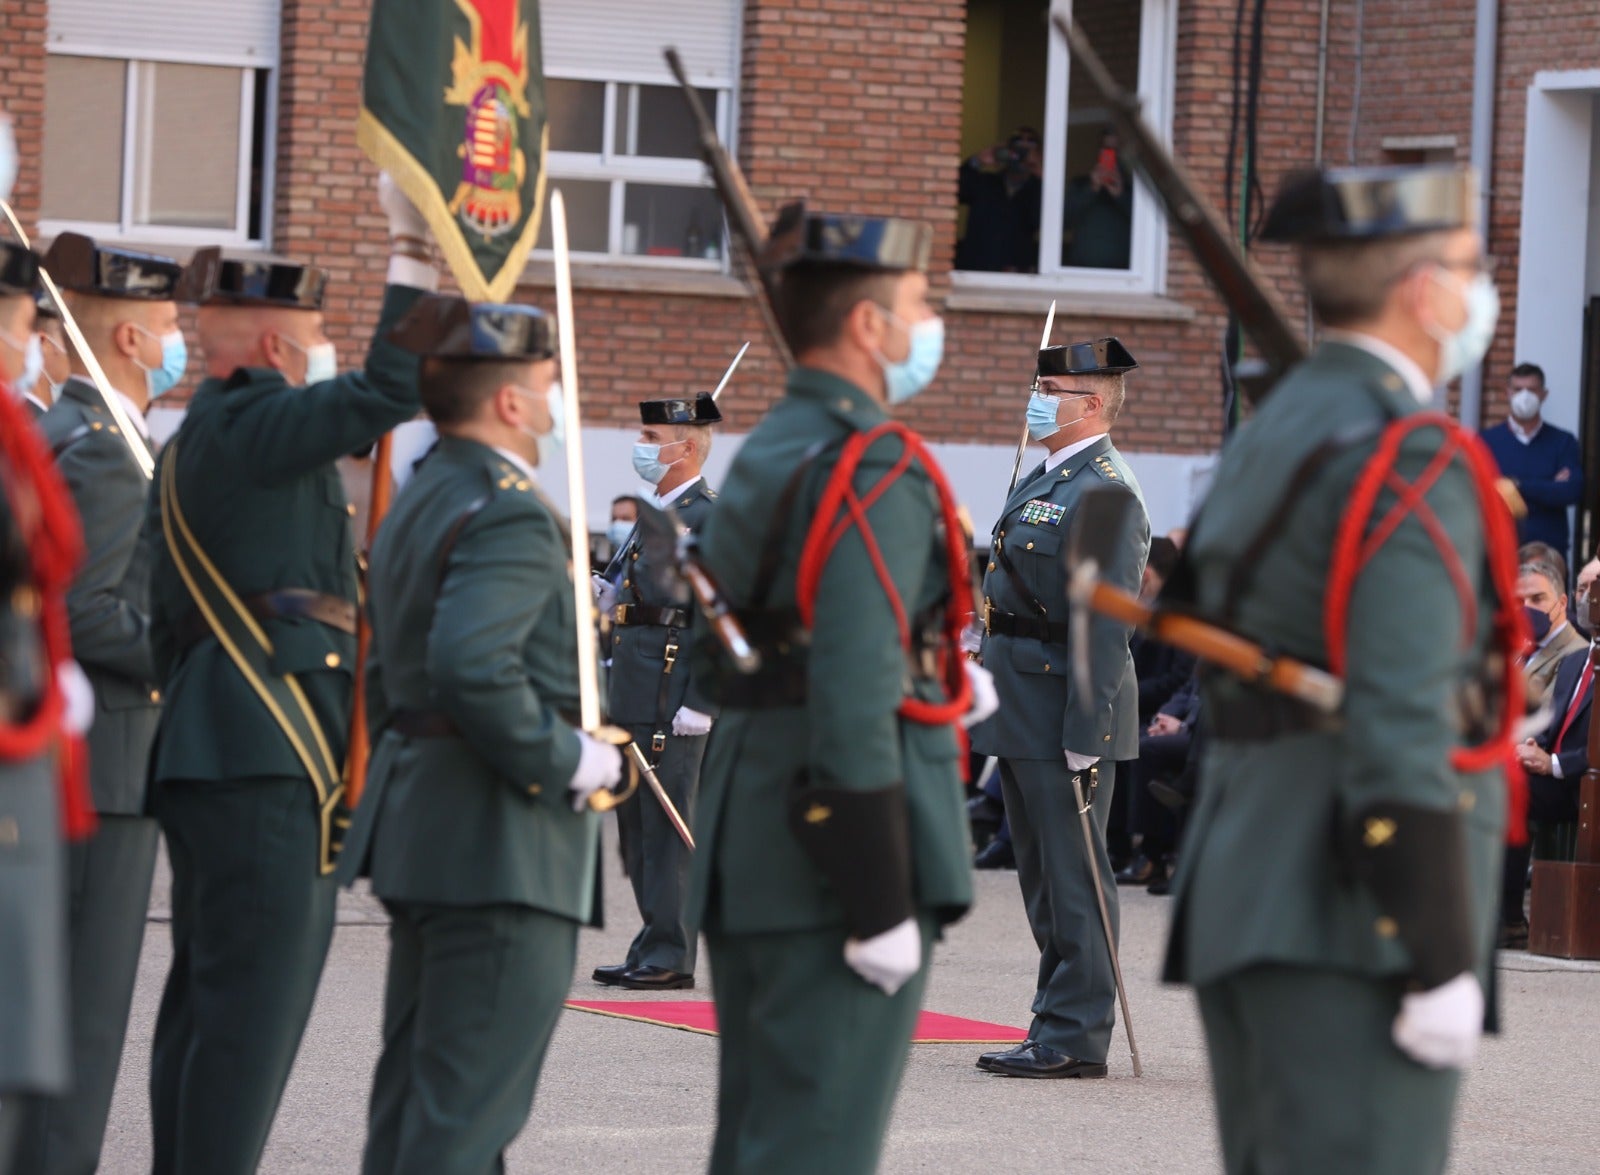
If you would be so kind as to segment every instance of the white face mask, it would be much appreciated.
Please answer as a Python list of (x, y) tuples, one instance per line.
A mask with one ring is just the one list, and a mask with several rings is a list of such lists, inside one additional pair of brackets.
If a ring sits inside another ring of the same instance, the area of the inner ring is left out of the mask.
[(309, 386), (335, 378), (337, 374), (337, 352), (333, 343), (329, 341), (318, 342), (307, 348), (284, 336), (283, 341), (306, 357), (306, 370), (301, 386)]
[(1535, 390), (1523, 388), (1513, 393), (1510, 399), (1510, 408), (1512, 416), (1520, 422), (1530, 422), (1539, 416), (1543, 401)]
[(1480, 272), (1471, 280), (1464, 282), (1453, 273), (1442, 268), (1432, 270), (1435, 280), (1440, 280), (1439, 274), (1447, 274), (1453, 286), (1461, 293), (1466, 311), (1466, 317), (1461, 327), (1454, 332), (1448, 332), (1434, 324), (1428, 324), (1427, 331), (1440, 345), (1439, 369), (1435, 379), (1435, 386), (1443, 386), (1481, 360), (1492, 343), (1500, 307), (1498, 291), (1488, 273)]
[(15, 389), (22, 394), (37, 394), (36, 386), (43, 371), (43, 350), (41, 338), (38, 334), (31, 334), (24, 349), (24, 368), (15, 381)]

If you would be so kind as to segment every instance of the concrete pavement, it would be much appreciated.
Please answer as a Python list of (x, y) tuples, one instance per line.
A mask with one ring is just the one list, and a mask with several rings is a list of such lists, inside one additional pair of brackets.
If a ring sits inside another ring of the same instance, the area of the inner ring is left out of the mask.
[[(972, 1067), (979, 1045), (914, 1045), (881, 1171), (886, 1173), (991, 1171), (1149, 1173), (1210, 1172), (1220, 1168), (1200, 1029), (1191, 994), (1156, 982), (1170, 903), (1137, 890), (1123, 895), (1123, 965), (1146, 1075), (1135, 1081), (1119, 1025), (1107, 1081), (1029, 1082), (989, 1076)], [(532, 1119), (508, 1155), (512, 1172), (692, 1172), (704, 1169), (714, 1122), (716, 1041), (696, 1034), (570, 1011), (563, 1016), (549, 1051)], [(1591, 1066), (1600, 1049), (1600, 968), (1513, 954), (1502, 959), (1503, 1036), (1487, 1041), (1465, 1084), (1453, 1172), (1586, 1172), (1600, 1168), (1600, 1088)], [(270, 1175), (328, 1175), (358, 1171), (368, 1087), (376, 1055), (387, 938), (383, 912), (369, 896), (343, 895), (339, 924), (309, 1030), (260, 1170)], [(1024, 1026), (1037, 960), (1012, 872), (978, 874), (978, 905), (939, 949), (926, 1004), (931, 1010)], [(104, 1175), (135, 1175), (149, 1170), (148, 1077), (151, 1032), (170, 953), (164, 866), (153, 899), (133, 1017), (102, 1164)], [(582, 932), (573, 992), (577, 998), (628, 998), (589, 981), (594, 966), (620, 960), (636, 927), (629, 895), (608, 835), (607, 930)]]

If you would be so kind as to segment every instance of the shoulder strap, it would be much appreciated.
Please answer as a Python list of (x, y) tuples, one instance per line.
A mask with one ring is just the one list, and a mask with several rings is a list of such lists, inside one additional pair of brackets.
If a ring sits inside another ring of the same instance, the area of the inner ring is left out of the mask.
[(271, 716), (303, 765), (316, 795), (319, 815), (319, 870), (324, 875), (333, 871), (344, 829), (349, 825), (342, 766), (335, 761), (329, 742), (296, 675), (274, 673), (269, 665), (274, 649), (268, 636), (199, 544), (184, 515), (176, 491), (177, 438), (173, 438), (164, 457), (159, 490), (163, 533), (169, 554), (198, 612), (229, 658)]
[(51, 452), (52, 458), (59, 459), (64, 452), (81, 440), (90, 435), (93, 430), (89, 424), (84, 423), (72, 430), (52, 446)]
[(816, 441), (808, 448), (784, 485), (775, 503), (765, 536), (748, 607), (752, 609), (765, 609), (782, 560), (782, 540), (787, 533), (795, 501), (806, 474), (824, 453), (842, 445), (842, 439)]

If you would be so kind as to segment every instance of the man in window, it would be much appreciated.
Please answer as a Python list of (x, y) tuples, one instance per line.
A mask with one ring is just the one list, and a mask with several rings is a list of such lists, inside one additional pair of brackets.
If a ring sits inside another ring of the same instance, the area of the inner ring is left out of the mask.
[(1040, 142), (1036, 131), (1029, 127), (1020, 127), (1005, 144), (983, 149), (961, 165), (957, 200), (968, 207), (967, 231), (958, 245), (955, 267), (963, 270), (1030, 273), (1037, 270), (1037, 244), (1042, 192)]
[(1127, 270), (1131, 264), (1132, 187), (1130, 174), (1118, 155), (1118, 141), (1115, 132), (1108, 130), (1102, 134), (1100, 151), (1090, 172), (1071, 181), (1066, 194), (1063, 213), (1064, 244), (1062, 264), (1071, 267)]
[(1519, 542), (1543, 541), (1551, 545), (1566, 558), (1570, 555), (1568, 509), (1581, 501), (1584, 483), (1581, 446), (1574, 434), (1542, 421), (1542, 408), (1548, 394), (1543, 370), (1536, 364), (1524, 362), (1514, 367), (1508, 382), (1510, 418), (1482, 432), (1502, 474), (1514, 483), (1527, 505), (1527, 516), (1518, 523)]

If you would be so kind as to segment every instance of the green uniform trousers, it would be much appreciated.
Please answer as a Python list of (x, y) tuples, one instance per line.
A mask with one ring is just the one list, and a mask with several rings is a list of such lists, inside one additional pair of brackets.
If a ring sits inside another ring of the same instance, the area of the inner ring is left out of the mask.
[(1226, 1168), (1229, 1175), (1426, 1175), (1445, 1169), (1453, 1109), (1460, 1078), (1458, 1070), (1431, 1070), (1406, 1058), (1392, 1042), (1391, 1031), (1403, 987), (1399, 981), (1289, 965), (1262, 964), (1242, 970), (1196, 989), (1208, 1044)]
[(867, 1175), (876, 1170), (925, 990), (936, 924), (925, 914), (919, 918), (923, 940), (923, 967), (891, 998), (845, 965), (843, 929), (732, 935), (709, 930), (707, 938), (714, 983), (720, 1047), (718, 1117), (709, 1175)]
[[(636, 798), (617, 809), (619, 836), (626, 869), (643, 923), (629, 948), (626, 962), (630, 967), (655, 966), (691, 975), (696, 967), (697, 941), (685, 925), (684, 906), (692, 854), (673, 828), (655, 795), (642, 782)], [(700, 770), (709, 736), (683, 737), (669, 735), (655, 771), (665, 791), (691, 828)], [(632, 724), (627, 730), (649, 757), (653, 727)]]
[(166, 839), (172, 870), (172, 963), (158, 1014), (152, 1056), (151, 1095), (154, 1141), (153, 1175), (248, 1175), (255, 1173), (306, 1025), (333, 931), (336, 892), (332, 876), (318, 876), (318, 826), (311, 786), (303, 778), (259, 778), (238, 780), (158, 781), (152, 787), (152, 807)]
[(93, 838), (68, 848), (72, 1085), (69, 1092), (54, 1098), (31, 1098), (16, 1104), (20, 1140), (15, 1169), (37, 1175), (93, 1175), (97, 1168), (124, 1043), (144, 933), (158, 838), (156, 821), (139, 816), (102, 814)]
[[(1086, 849), (1069, 769), (1064, 758), (1058, 761), (1001, 759), (999, 766), (1005, 807), (1012, 834), (1019, 882), (1032, 932), (1041, 953), (1029, 1038), (1079, 1060), (1103, 1064), (1108, 1058), (1116, 1006), (1115, 980), (1086, 855)], [(1099, 870), (1114, 933), (1118, 933), (1119, 917), (1115, 879), (1104, 842), (1115, 782), (1115, 765), (1104, 761), (1098, 767), (1099, 785), (1091, 806), (1095, 828), (1094, 864)]]
[(577, 923), (523, 905), (461, 906), (385, 901), (392, 920), (384, 1006), (383, 1049), (375, 1073), (362, 1175), (490, 1175), (504, 1170), (503, 1153), (528, 1119), (545, 1053), (571, 984), (576, 955)]

